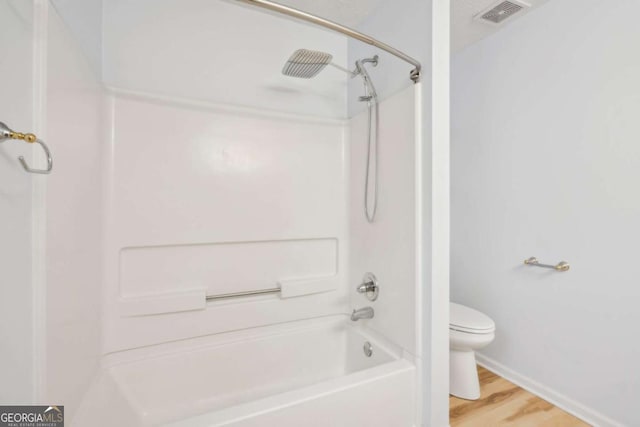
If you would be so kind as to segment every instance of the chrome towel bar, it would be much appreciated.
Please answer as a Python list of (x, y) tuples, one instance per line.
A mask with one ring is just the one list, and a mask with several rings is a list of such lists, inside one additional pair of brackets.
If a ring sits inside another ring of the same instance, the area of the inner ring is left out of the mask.
[(211, 301), (223, 299), (235, 298), (240, 297), (253, 296), (267, 294), (273, 294), (278, 293), (281, 291), (280, 287), (275, 287), (277, 288), (273, 288), (258, 290), (247, 291), (231, 293), (211, 295), (206, 295), (206, 301)]
[(555, 265), (543, 264), (538, 261), (536, 257), (530, 257), (524, 261), (525, 266), (526, 265), (544, 268), (553, 269), (560, 272), (564, 272), (570, 270), (570, 264), (564, 261), (562, 261)]

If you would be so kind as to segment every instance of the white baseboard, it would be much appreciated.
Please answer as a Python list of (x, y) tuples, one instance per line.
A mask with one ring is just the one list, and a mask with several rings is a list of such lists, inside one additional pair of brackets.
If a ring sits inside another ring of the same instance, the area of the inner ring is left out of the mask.
[(538, 396), (591, 425), (595, 427), (624, 427), (624, 425), (605, 416), (585, 406), (580, 403), (512, 370), (501, 364), (481, 354), (476, 354), (476, 360), (479, 365), (497, 374), (524, 389)]

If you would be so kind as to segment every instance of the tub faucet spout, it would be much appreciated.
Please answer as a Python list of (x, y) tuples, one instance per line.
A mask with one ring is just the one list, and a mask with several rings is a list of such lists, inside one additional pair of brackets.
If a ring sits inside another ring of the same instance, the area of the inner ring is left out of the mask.
[(351, 320), (353, 321), (357, 321), (361, 319), (370, 319), (374, 317), (374, 309), (371, 307), (365, 307), (358, 309), (354, 309), (351, 315)]

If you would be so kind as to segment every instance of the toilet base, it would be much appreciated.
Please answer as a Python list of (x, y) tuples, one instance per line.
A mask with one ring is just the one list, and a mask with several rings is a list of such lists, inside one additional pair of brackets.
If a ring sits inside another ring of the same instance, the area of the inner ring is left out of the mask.
[(450, 349), (450, 394), (457, 397), (468, 400), (477, 400), (480, 396), (480, 388), (474, 351), (461, 351)]

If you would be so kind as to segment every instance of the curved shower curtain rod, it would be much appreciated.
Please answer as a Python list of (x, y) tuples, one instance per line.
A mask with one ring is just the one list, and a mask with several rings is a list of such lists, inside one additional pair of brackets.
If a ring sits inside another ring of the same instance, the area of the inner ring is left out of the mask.
[(327, 28), (381, 49), (411, 64), (415, 67), (410, 73), (410, 79), (415, 83), (420, 82), (421, 67), (421, 63), (410, 56), (392, 47), (369, 36), (352, 29), (336, 23), (296, 9), (266, 0), (235, 0), (237, 1), (276, 12), (296, 18)]

